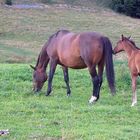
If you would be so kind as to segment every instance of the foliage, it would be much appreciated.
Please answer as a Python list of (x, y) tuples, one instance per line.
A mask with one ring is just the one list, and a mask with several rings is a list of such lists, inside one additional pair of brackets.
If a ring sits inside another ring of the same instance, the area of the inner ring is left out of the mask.
[(111, 5), (112, 1), (113, 0), (92, 0), (94, 1), (90, 0), (90, 1), (98, 3), (96, 4), (103, 7), (107, 7)]
[(112, 0), (112, 2), (110, 6), (113, 7), (111, 8), (118, 12), (123, 13), (130, 16), (135, 17), (139, 17), (140, 19), (140, 0)]
[(41, 0), (42, 3), (45, 3), (50, 4), (54, 2), (51, 0)]
[(12, 0), (5, 0), (5, 4), (10, 5), (12, 5)]

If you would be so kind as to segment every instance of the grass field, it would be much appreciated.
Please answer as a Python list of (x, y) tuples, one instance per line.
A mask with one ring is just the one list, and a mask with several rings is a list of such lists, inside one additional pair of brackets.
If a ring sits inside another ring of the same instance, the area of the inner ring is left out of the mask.
[[(90, 99), (92, 87), (90, 77), (87, 70), (70, 70), (70, 82), (72, 93), (71, 97), (67, 99), (65, 85), (63, 79), (63, 75), (60, 67), (57, 68), (53, 83), (53, 92), (51, 96), (47, 97), (44, 96), (47, 88), (47, 83), (39, 94), (35, 94), (31, 91), (32, 87), (32, 71), (29, 66), (30, 63), (34, 64), (40, 51), (42, 46), (47, 40), (50, 35), (59, 29), (68, 29), (74, 32), (89, 31), (98, 31), (109, 37), (114, 47), (121, 34), (123, 34), (127, 36), (132, 35), (133, 38), (138, 46), (140, 46), (140, 23), (139, 19), (135, 19), (114, 13), (107, 9), (103, 9), (96, 6), (91, 10), (87, 11), (83, 9), (57, 8), (53, 6), (49, 6), (43, 9), (16, 9), (0, 6), (0, 69), (0, 114), (0, 129), (9, 129), (10, 133), (8, 136), (1, 136), (0, 139), (5, 140), (59, 140), (57, 139), (69, 140), (130, 140), (128, 139), (139, 140), (140, 138), (140, 104), (139, 106), (140, 99), (140, 95), (138, 94), (138, 105), (132, 108), (130, 107), (131, 103), (131, 81), (126, 61), (126, 57), (123, 53), (114, 57), (114, 62), (115, 68), (117, 92), (116, 96), (112, 97), (109, 91), (105, 74), (103, 85), (101, 91), (101, 99), (94, 105), (88, 105), (88, 99)], [(138, 81), (138, 93), (140, 92), (140, 81)]]
[(90, 96), (91, 90), (91, 84), (87, 70), (78, 71), (70, 70), (70, 80), (72, 92), (72, 96), (69, 98), (66, 97), (66, 93), (65, 84), (63, 80), (62, 72), (60, 68), (58, 68), (54, 79), (53, 94), (49, 97), (45, 97), (44, 94), (46, 90), (46, 85), (43, 89), (41, 93), (35, 95), (31, 90), (31, 74), (32, 72), (27, 64), (1, 64), (0, 78), (0, 97), (1, 95), (0, 102), (1, 102), (0, 106), (1, 110), (0, 123), (1, 128), (5, 129), (9, 128), (10, 135), (1, 138), (4, 139), (15, 139), (19, 140), (28, 139), (36, 139), (40, 140), (53, 139), (69, 139), (67, 140), (80, 139), (105, 140), (109, 139), (111, 140), (122, 139), (126, 140), (131, 139), (139, 140), (140, 136), (140, 121), (139, 117), (140, 113), (140, 109), (139, 105), (133, 108), (130, 107), (130, 102), (131, 94), (129, 84), (130, 86), (130, 79), (127, 72), (122, 75), (117, 76), (117, 81), (120, 81), (118, 86), (119, 90), (116, 96), (112, 97), (109, 92), (106, 80), (104, 80), (103, 86), (101, 92), (101, 97), (98, 103), (94, 105), (89, 105), (88, 100)]

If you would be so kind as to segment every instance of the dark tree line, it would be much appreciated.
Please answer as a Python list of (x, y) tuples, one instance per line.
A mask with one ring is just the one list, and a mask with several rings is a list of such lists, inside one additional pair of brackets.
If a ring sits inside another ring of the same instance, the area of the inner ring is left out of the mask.
[(136, 17), (140, 18), (140, 0), (111, 0), (110, 7), (114, 10), (120, 13), (123, 13), (129, 16)]
[(12, 5), (12, 0), (5, 0), (5, 4), (10, 5)]

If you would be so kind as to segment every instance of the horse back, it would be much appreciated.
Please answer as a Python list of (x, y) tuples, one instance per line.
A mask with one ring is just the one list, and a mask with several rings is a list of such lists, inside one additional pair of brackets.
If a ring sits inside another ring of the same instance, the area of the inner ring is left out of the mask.
[(98, 64), (104, 56), (103, 51), (103, 46), (102, 37), (101, 35), (97, 33), (89, 32), (81, 33), (77, 34), (69, 32), (70, 33), (63, 34), (59, 34), (55, 40), (47, 47), (47, 52), (50, 58), (57, 59), (59, 64), (69, 67), (78, 69), (85, 68), (89, 65)]
[(71, 33), (69, 33), (65, 35), (61, 38), (60, 39), (58, 44), (57, 45), (57, 51), (60, 63), (62, 63), (64, 65), (69, 67), (78, 69), (85, 68), (86, 66), (84, 62), (81, 57), (80, 53), (79, 40), (79, 34)]

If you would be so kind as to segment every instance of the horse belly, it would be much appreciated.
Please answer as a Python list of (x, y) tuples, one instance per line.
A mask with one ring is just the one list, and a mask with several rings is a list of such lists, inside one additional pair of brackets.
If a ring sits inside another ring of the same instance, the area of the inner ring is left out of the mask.
[(77, 36), (74, 34), (70, 34), (66, 35), (63, 39), (62, 38), (60, 43), (57, 50), (59, 58), (60, 63), (65, 66), (75, 69), (80, 69), (85, 68), (87, 67), (80, 55), (79, 41), (79, 37), (78, 39), (79, 36)]
[(131, 72), (131, 74), (138, 75), (139, 72), (140, 74), (140, 59), (135, 56), (134, 56), (130, 58), (128, 62), (128, 65)]
[(70, 56), (64, 56), (66, 57), (61, 57), (60, 62), (61, 64), (70, 68), (76, 69), (80, 69), (88, 67), (86, 65), (80, 56), (78, 57), (73, 56), (69, 57)]

